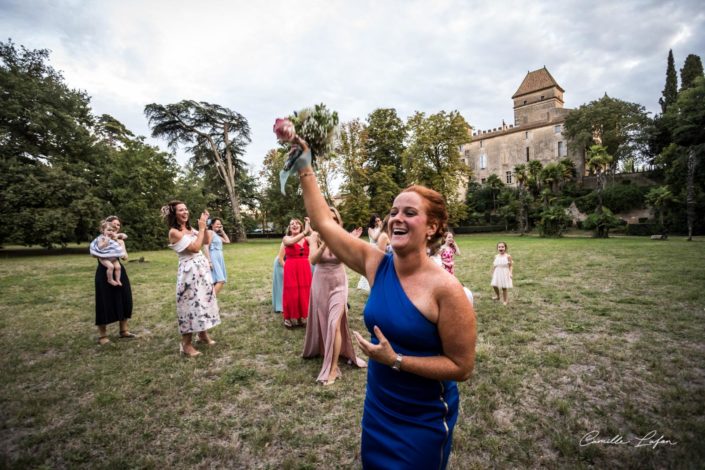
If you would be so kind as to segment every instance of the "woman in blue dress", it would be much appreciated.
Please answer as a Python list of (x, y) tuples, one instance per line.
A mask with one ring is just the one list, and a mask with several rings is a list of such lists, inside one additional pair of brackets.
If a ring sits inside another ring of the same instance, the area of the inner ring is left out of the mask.
[(283, 242), (280, 245), (278, 255), (274, 258), (273, 267), (272, 298), (273, 309), (275, 313), (283, 313), (283, 270), (285, 262), (285, 248)]
[(222, 221), (220, 218), (213, 218), (210, 222), (208, 229), (209, 229), (210, 242), (206, 248), (205, 252), (210, 264), (212, 277), (214, 286), (214, 292), (216, 297), (227, 281), (227, 275), (223, 252), (223, 244), (229, 244), (230, 240), (223, 228)]
[(310, 161), (310, 150), (302, 139), (294, 137), (305, 152), (293, 164), (299, 175), (307, 213), (335, 256), (355, 271), (367, 277), (372, 288), (364, 313), (365, 323), (370, 333), (370, 341), (354, 332), (359, 347), (370, 358), (362, 424), (361, 453), (362, 464), (365, 469), (446, 468), (450, 454), (453, 428), (457, 420), (459, 399), (456, 381), (468, 380), (474, 368), (476, 333), (475, 313), (458, 280), (430, 260), (426, 254), (427, 247), (439, 245), (446, 227), (447, 213), (443, 199), (438, 192), (419, 186), (410, 186), (396, 197), (389, 215), (389, 231), (392, 253), (386, 253), (353, 237), (335, 223), (318, 187)]

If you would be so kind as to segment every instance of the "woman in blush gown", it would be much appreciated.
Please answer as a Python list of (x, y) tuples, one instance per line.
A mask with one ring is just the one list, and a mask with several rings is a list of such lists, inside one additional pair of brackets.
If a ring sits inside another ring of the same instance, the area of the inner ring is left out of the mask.
[[(312, 280), (309, 310), (303, 354), (304, 359), (323, 355), (323, 363), (316, 381), (325, 385), (332, 385), (341, 375), (338, 365), (339, 356), (346, 358), (349, 363), (358, 367), (366, 367), (366, 362), (356, 356), (348, 323), (347, 311), (348, 281), (344, 266), (327, 247), (326, 242), (314, 231), (309, 261), (316, 266)], [(342, 221), (337, 210), (331, 206), (330, 210), (335, 221), (342, 226)], [(352, 236), (359, 237), (361, 233), (361, 228), (354, 230)]]

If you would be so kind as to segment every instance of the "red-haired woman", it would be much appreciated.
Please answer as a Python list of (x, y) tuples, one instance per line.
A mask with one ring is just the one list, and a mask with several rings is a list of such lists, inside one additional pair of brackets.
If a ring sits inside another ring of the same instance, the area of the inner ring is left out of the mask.
[(310, 150), (302, 139), (294, 137), (305, 150), (293, 166), (298, 170), (306, 208), (312, 222), (337, 258), (369, 280), (371, 291), (364, 312), (364, 320), (371, 336), (369, 340), (354, 332), (360, 347), (370, 359), (362, 425), (361, 455), (363, 468), (444, 468), (447, 464), (451, 448), (453, 429), (458, 416), (459, 397), (456, 381), (468, 380), (474, 367), (476, 334), (475, 313), (458, 280), (429, 259), (425, 250), (441, 241), (448, 217), (443, 198), (435, 191), (419, 186), (408, 187), (395, 198), (390, 214), (389, 229), (393, 253), (386, 253), (349, 235), (334, 219), (318, 187), (310, 161)]

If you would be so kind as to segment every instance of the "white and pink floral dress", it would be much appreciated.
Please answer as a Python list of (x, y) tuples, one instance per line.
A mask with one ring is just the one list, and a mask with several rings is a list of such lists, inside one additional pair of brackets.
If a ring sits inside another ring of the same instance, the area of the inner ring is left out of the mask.
[(179, 262), (176, 289), (176, 307), (179, 330), (180, 334), (184, 334), (205, 331), (221, 323), (217, 301), (214, 291), (210, 268), (207, 258), (200, 252), (192, 253), (186, 249), (197, 237), (198, 231), (192, 230), (191, 234), (185, 234), (178, 243), (168, 245), (178, 254)]

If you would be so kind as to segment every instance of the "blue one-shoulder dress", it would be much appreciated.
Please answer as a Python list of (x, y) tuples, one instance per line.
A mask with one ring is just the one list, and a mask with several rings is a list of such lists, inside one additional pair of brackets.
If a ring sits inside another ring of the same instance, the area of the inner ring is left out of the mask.
[[(398, 372), (386, 365), (373, 361), (369, 361), (367, 387), (362, 423), (361, 456), (364, 469), (442, 469), (446, 467), (451, 449), (453, 429), (458, 417), (459, 396), (456, 382), (433, 380), (402, 371)], [(437, 326), (424, 317), (412, 303), (404, 291), (395, 270), (392, 254), (387, 254), (379, 265), (364, 313), (364, 321), (375, 345), (379, 342), (373, 332), (374, 325), (378, 326), (389, 341), (395, 352), (410, 356), (436, 356), (442, 354), (442, 345)]]

